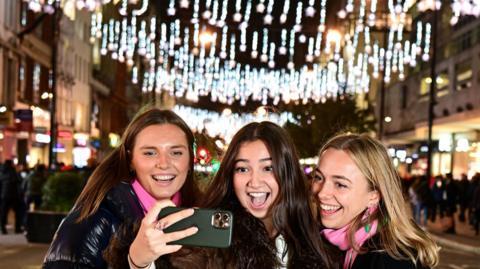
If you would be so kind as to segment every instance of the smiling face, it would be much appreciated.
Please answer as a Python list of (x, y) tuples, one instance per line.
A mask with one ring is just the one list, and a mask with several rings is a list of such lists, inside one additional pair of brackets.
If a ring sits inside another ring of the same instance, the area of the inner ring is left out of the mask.
[(135, 171), (139, 182), (148, 193), (158, 200), (165, 199), (170, 199), (175, 193), (179, 191), (185, 182), (188, 172), (190, 159), (187, 139), (185, 134), (178, 126), (171, 124), (158, 124), (148, 126), (137, 134), (132, 152), (132, 157), (131, 166)]
[(321, 221), (326, 228), (337, 229), (341, 228), (352, 222), (353, 219), (364, 211), (367, 207), (378, 203), (379, 197), (378, 192), (369, 189), (369, 185), (367, 180), (355, 163), (345, 151), (329, 148), (322, 153), (319, 160), (318, 167), (315, 171), (315, 177), (312, 184), (312, 191), (316, 196), (319, 206)]
[(272, 159), (268, 150), (264, 143), (259, 140), (251, 142), (246, 142), (242, 144), (236, 157), (233, 178), (233, 183), (236, 196), (244, 208), (255, 217), (262, 220), (266, 225), (270, 222), (271, 216), (270, 210), (278, 195), (279, 191), (279, 186), (274, 174), (272, 165)]

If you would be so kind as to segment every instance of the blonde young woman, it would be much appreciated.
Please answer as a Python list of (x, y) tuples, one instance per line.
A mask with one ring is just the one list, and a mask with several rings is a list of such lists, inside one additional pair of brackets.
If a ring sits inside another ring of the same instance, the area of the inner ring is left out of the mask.
[(331, 138), (319, 152), (319, 160), (312, 184), (312, 191), (318, 203), (320, 219), (325, 228), (321, 233), (325, 238), (345, 252), (344, 269), (371, 268), (428, 268), (435, 267), (438, 262), (438, 247), (428, 234), (418, 227), (413, 220), (401, 191), (401, 182), (390, 159), (384, 146), (378, 141), (366, 135), (348, 134), (343, 134)]

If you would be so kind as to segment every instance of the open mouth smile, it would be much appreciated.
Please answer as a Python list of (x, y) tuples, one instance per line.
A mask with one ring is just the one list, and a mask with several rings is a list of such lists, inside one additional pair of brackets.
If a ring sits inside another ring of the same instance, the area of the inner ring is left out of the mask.
[(247, 194), (250, 198), (251, 203), (254, 208), (261, 208), (265, 205), (267, 200), (270, 195), (270, 192), (248, 192)]

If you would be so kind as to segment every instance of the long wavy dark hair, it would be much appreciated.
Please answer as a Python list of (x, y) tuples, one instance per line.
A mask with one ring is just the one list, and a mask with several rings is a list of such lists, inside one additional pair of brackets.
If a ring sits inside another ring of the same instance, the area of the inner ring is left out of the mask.
[(236, 158), (242, 145), (247, 142), (251, 142), (259, 140), (263, 142), (267, 148), (272, 159), (273, 172), (279, 186), (279, 193), (272, 209), (273, 227), (283, 236), (287, 244), (289, 256), (299, 255), (308, 247), (313, 250), (314, 254), (321, 256), (328, 268), (332, 267), (332, 263), (325, 250), (325, 246), (321, 240), (319, 224), (314, 219), (309, 201), (310, 194), (305, 176), (300, 166), (298, 156), (291, 138), (283, 128), (271, 122), (254, 122), (243, 127), (234, 136), (223, 159), (219, 170), (205, 193), (201, 203), (202, 207), (213, 208), (223, 208), (242, 207), (234, 192), (233, 179)]
[(132, 157), (130, 153), (133, 149), (137, 135), (148, 126), (160, 124), (172, 124), (180, 128), (186, 135), (190, 160), (189, 169), (186, 180), (181, 189), (182, 199), (182, 205), (187, 206), (193, 206), (198, 193), (198, 189), (193, 179), (193, 166), (194, 154), (193, 150), (194, 140), (194, 135), (186, 123), (178, 115), (171, 111), (158, 109), (153, 107), (145, 107), (139, 111), (126, 128), (123, 134), (120, 145), (111, 152), (97, 167), (90, 177), (85, 187), (78, 198), (75, 204), (75, 208), (80, 211), (79, 217), (76, 221), (81, 221), (95, 213), (109, 190), (122, 181), (126, 181), (131, 182), (135, 176), (134, 172), (130, 170)]

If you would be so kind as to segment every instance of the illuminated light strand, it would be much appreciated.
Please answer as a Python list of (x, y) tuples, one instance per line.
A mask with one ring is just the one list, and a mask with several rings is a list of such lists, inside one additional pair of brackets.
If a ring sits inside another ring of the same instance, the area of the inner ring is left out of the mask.
[(214, 0), (213, 2), (212, 11), (212, 15), (209, 21), (209, 24), (214, 25), (216, 25), (217, 21), (218, 14), (219, 4), (218, 0)]
[(198, 24), (199, 22), (199, 12), (200, 8), (199, 4), (199, 0), (195, 0), (194, 3), (193, 8), (193, 12), (191, 22), (194, 24)]
[(228, 2), (230, 1), (223, 1), (222, 5), (222, 9), (220, 19), (217, 23), (216, 25), (219, 27), (223, 27), (225, 25), (225, 21), (227, 16), (228, 6)]
[(268, 0), (266, 16), (265, 14), (264, 19), (264, 24), (268, 25), (272, 24), (273, 18), (272, 14), (274, 2), (274, 0)]
[(267, 62), (268, 60), (268, 55), (267, 57), (268, 49), (268, 29), (266, 28), (263, 29), (262, 42), (262, 53), (260, 57), (260, 60), (263, 62)]
[(325, 30), (326, 11), (326, 0), (321, 0), (320, 20), (319, 22), (318, 31), (323, 33)]
[(287, 17), (289, 12), (290, 6), (290, 2), (289, 0), (285, 0), (283, 8), (282, 13), (279, 20), (281, 24), (283, 24), (287, 21)]
[(252, 35), (252, 46), (251, 57), (255, 59), (256, 57), (257, 59), (258, 53), (257, 49), (258, 47), (258, 32), (256, 31), (254, 31)]
[(314, 9), (315, 0), (309, 0), (308, 2), (308, 6), (305, 11), (306, 16), (311, 17), (313, 17), (315, 14), (315, 7)]
[(236, 22), (240, 22), (242, 18), (241, 9), (242, 5), (242, 1), (241, 0), (237, 0), (235, 6), (235, 14), (233, 16), (233, 20)]
[(424, 61), (428, 61), (430, 57), (429, 55), (430, 49), (430, 42), (431, 28), (432, 28), (430, 23), (427, 23), (425, 26), (425, 39), (423, 52), (422, 59)]
[(302, 28), (301, 24), (302, 20), (303, 8), (303, 4), (302, 2), (298, 2), (297, 8), (296, 11), (296, 17), (295, 22), (294, 29), (296, 32), (300, 32)]
[(147, 11), (148, 7), (149, 0), (142, 0), (142, 4), (140, 8), (141, 9), (133, 10), (132, 11), (132, 15), (135, 16), (140, 16), (142, 15)]

